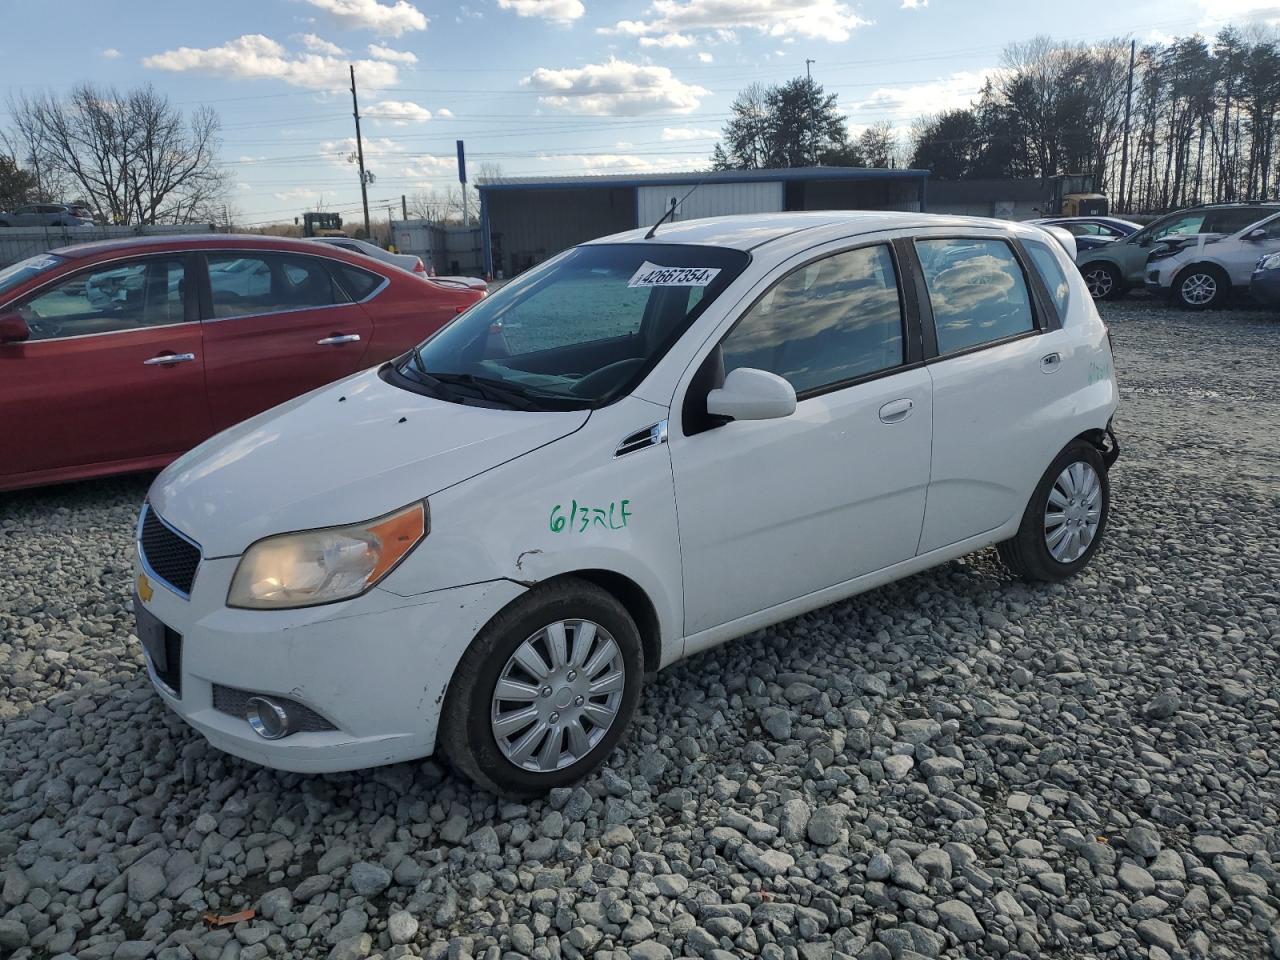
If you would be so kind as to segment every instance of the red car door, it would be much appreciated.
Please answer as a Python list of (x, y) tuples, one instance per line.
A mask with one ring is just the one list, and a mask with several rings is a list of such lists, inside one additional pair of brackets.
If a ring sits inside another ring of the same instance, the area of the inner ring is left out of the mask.
[(359, 370), (373, 331), (370, 319), (334, 279), (326, 257), (294, 253), (279, 253), (257, 250), (209, 252), (205, 258), (207, 269), (202, 321), (205, 355), (205, 370), (210, 410), (214, 426), (218, 431), (303, 393)]
[(25, 318), (30, 332), (29, 340), (0, 345), (0, 486), (14, 486), (21, 475), (28, 484), (161, 466), (210, 435), (211, 427), (205, 395), (201, 335), (194, 292), (186, 281), (187, 257), (182, 253), (103, 262), (72, 273), (3, 308)]

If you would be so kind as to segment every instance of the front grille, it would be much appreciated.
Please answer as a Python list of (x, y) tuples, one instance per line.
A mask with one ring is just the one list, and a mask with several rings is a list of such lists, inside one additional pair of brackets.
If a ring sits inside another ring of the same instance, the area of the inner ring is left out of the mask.
[(200, 560), (200, 548), (164, 524), (148, 503), (144, 510), (139, 541), (140, 551), (148, 571), (183, 596), (189, 597)]
[[(338, 728), (305, 705), (293, 700), (273, 695), (264, 695), (285, 708), (289, 717), (290, 733), (330, 731)], [(252, 696), (263, 695), (250, 692), (215, 684), (213, 688), (213, 705), (216, 710), (240, 719), (244, 719), (247, 702)]]
[(153, 661), (152, 667), (156, 675), (166, 687), (170, 689), (176, 697), (181, 698), (181, 685), (182, 672), (181, 667), (183, 642), (181, 634), (165, 625), (164, 632), (165, 669), (160, 670)]

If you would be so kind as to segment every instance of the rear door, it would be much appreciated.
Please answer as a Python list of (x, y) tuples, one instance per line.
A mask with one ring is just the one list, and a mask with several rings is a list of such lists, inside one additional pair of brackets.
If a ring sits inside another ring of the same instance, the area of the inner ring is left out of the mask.
[(328, 258), (314, 255), (251, 250), (209, 252), (203, 259), (207, 267), (202, 295), (207, 384), (210, 410), (215, 429), (221, 430), (280, 403), (359, 370), (373, 329), (368, 315), (336, 281)]
[(83, 269), (5, 307), (24, 316), (32, 333), (27, 342), (0, 345), (0, 476), (70, 471), (112, 463), (156, 465), (189, 449), (211, 433), (205, 397), (201, 332), (194, 293), (188, 294), (186, 255), (170, 254), (118, 261)]

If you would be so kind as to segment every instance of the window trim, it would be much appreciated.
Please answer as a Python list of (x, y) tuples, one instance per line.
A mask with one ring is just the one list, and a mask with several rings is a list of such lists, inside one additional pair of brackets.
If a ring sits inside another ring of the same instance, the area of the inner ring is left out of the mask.
[[(918, 235), (906, 236), (919, 278), (920, 293), (919, 310), (920, 325), (926, 340), (925, 365), (967, 355), (1030, 337), (1037, 336), (1058, 328), (1056, 310), (1051, 313), (1046, 310), (1041, 292), (1042, 284), (1037, 277), (1029, 276), (1027, 256), (1016, 236), (997, 233), (988, 235), (962, 232)], [(1022, 273), (1032, 313), (1032, 329), (946, 353), (939, 352), (936, 323), (922, 265), (916, 246), (918, 242), (935, 240), (983, 240), (1003, 243), (1009, 248)]]
[(160, 259), (176, 260), (182, 264), (184, 288), (183, 297), (183, 320), (175, 323), (149, 325), (141, 327), (21, 341), (26, 347), (114, 335), (183, 327), (199, 322), (196, 284), (187, 282), (195, 277), (195, 265), (189, 251), (176, 251), (156, 252), (99, 261), (48, 278), (34, 289), (3, 306), (3, 312), (15, 311), (32, 300), (47, 293), (63, 283), (104, 268), (119, 269), (137, 263)]
[[(195, 254), (200, 258), (200, 302), (199, 319), (201, 323), (217, 323), (347, 307), (367, 303), (382, 293), (392, 283), (390, 278), (376, 271), (317, 253), (261, 248), (219, 248), (200, 248)], [(210, 254), (229, 254), (247, 257), (286, 256), (311, 258), (321, 262), (331, 283), (346, 296), (351, 296), (327, 267), (326, 261), (336, 261), (348, 266), (355, 266), (381, 278), (381, 282), (362, 300), (349, 299), (344, 302), (315, 306), (295, 307), (284, 310), (263, 311), (231, 317), (218, 317), (214, 315), (211, 284), (209, 276), (208, 258)]]
[[(796, 392), (797, 403), (823, 395), (919, 367), (923, 365), (918, 324), (913, 324), (914, 314), (907, 293), (895, 237), (864, 240), (848, 246), (815, 254), (800, 262), (786, 265), (782, 273), (776, 276), (737, 316), (730, 327), (716, 339), (707, 356), (722, 348), (724, 344), (757, 305), (784, 279), (814, 263), (861, 249), (872, 247), (883, 247), (887, 249), (894, 269), (900, 314), (903, 349), (903, 360), (897, 364), (864, 374)], [(705, 356), (698, 365), (707, 362)]]

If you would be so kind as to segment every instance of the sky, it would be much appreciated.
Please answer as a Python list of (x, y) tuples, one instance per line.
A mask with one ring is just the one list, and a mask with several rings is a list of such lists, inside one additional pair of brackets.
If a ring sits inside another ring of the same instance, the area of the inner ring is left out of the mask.
[[(905, 132), (914, 116), (970, 103), (1008, 44), (1043, 34), (1079, 42), (1131, 35), (1141, 42), (1215, 30), (1227, 22), (1280, 24), (1279, 0), (940, 0), (320, 0), (1, 0), (0, 54), (9, 93), (66, 90), (83, 81), (125, 88), (150, 82), (185, 111), (207, 103), (222, 119), (222, 159), (231, 176), (230, 206), (239, 225), (286, 222), (308, 209), (330, 209), (356, 221), (359, 203), (348, 65), (356, 66), (367, 169), (377, 178), (370, 188), (371, 216), (382, 221), (403, 196), (457, 184), (456, 139), (464, 139), (472, 182), (483, 164), (496, 164), (504, 176), (553, 176), (697, 169), (705, 165), (737, 91), (755, 81), (774, 83), (804, 75), (806, 68), (838, 101), (852, 132), (886, 119)], [(0, 128), (9, 120), (0, 101)]]

